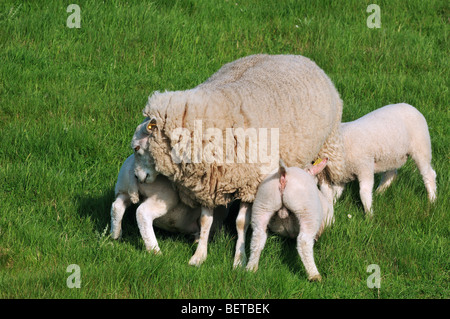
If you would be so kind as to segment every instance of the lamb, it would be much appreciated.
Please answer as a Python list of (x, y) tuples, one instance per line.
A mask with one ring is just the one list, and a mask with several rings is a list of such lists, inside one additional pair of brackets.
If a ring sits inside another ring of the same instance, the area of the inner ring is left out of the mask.
[[(200, 229), (199, 222), (201, 213), (200, 208), (193, 209), (181, 203), (176, 192), (167, 178), (162, 175), (156, 175), (149, 178), (150, 183), (138, 183), (135, 173), (135, 154), (131, 154), (125, 161), (120, 170), (115, 188), (115, 194), (116, 198), (111, 207), (111, 238), (118, 239), (121, 235), (122, 231), (121, 226), (121, 222), (126, 209), (130, 204), (139, 202), (139, 195), (145, 198), (136, 211), (136, 217), (139, 228), (147, 250), (157, 254), (161, 253), (153, 228), (153, 224), (162, 229), (172, 232), (191, 234), (198, 238)], [(215, 223), (210, 227), (213, 231), (219, 227), (226, 215), (225, 208), (221, 207), (216, 210), (216, 216)]]
[(240, 199), (242, 203), (236, 223), (244, 226), (249, 208), (255, 197), (258, 186), (265, 176), (278, 166), (279, 157), (283, 158), (287, 165), (303, 168), (318, 157), (328, 157), (329, 162), (322, 177), (333, 182), (344, 166), (342, 142), (339, 129), (342, 113), (342, 101), (331, 80), (314, 62), (303, 56), (258, 54), (239, 59), (225, 65), (203, 83), (192, 89), (184, 91), (155, 92), (150, 96), (142, 114), (154, 122), (149, 141), (149, 148), (156, 170), (174, 183), (182, 201), (192, 207), (201, 206), (205, 208), (205, 218), (212, 218), (211, 209)]
[(297, 221), (296, 227), (297, 249), (308, 275), (308, 279), (312, 281), (321, 281), (321, 276), (314, 261), (313, 252), (314, 240), (317, 240), (325, 228), (334, 222), (334, 215), (333, 206), (317, 187), (316, 181), (313, 177), (323, 170), (327, 163), (327, 159), (323, 159), (320, 163), (306, 170), (295, 167), (287, 167), (280, 159), (280, 168), (275, 172), (267, 177), (259, 186), (252, 209), (251, 223), (253, 231), (251, 242), (251, 252), (249, 262), (246, 269), (252, 271), (257, 271), (261, 252), (264, 247), (267, 237), (267, 228), (276, 212), (284, 207), (293, 213)]
[[(360, 196), (366, 214), (372, 217), (372, 191), (374, 183), (374, 173), (384, 173), (376, 192), (380, 193), (388, 188), (397, 175), (397, 169), (404, 165), (409, 155), (414, 160), (422, 176), (430, 202), (436, 201), (436, 174), (431, 165), (432, 154), (430, 137), (426, 120), (422, 114), (414, 107), (405, 103), (399, 103), (382, 107), (354, 121), (341, 124), (341, 132), (344, 143), (345, 153), (345, 164), (344, 174), (339, 177), (340, 181), (331, 188), (332, 195), (336, 199), (340, 197), (345, 186), (345, 183), (356, 178), (359, 182)], [(325, 190), (330, 194), (330, 190)]]

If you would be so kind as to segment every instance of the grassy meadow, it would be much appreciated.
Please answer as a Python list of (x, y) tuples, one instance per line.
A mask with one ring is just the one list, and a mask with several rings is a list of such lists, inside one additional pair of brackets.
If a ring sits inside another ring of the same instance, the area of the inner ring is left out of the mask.
[[(373, 298), (450, 298), (449, 105), (449, 26), (450, 6), (448, 1), (376, 1), (380, 8), (381, 28), (369, 28), (366, 22), (371, 13), (365, 11), (373, 1), (304, 1), (210, 0), (98, 1), (7, 1), (0, 1), (0, 298)], [(162, 255), (156, 256), (146, 252), (135, 219), (135, 206), (130, 207), (124, 219), (122, 241), (109, 239), (110, 206), (114, 198), (114, 186), (120, 166), (131, 152), (130, 141), (136, 127), (143, 119), (142, 109), (153, 90), (179, 90), (191, 88), (202, 82), (227, 62), (255, 53), (304, 55), (315, 61), (332, 79), (344, 102), (343, 121), (350, 121), (386, 104), (406, 102), (418, 108), (427, 119), (433, 147), (433, 166), (437, 173), (437, 202), (433, 205), (428, 202), (425, 188), (415, 163), (410, 160), (400, 169), (398, 178), (384, 194), (374, 196), (374, 219), (364, 218), (357, 182), (350, 183), (335, 207), (336, 223), (323, 234), (315, 246), (315, 260), (323, 279), (320, 283), (308, 282), (306, 273), (295, 248), (295, 241), (270, 234), (256, 273), (232, 269), (236, 237), (232, 217), (209, 243), (207, 261), (198, 269), (187, 264), (197, 247), (189, 237), (155, 229)], [(69, 28), (67, 6), (75, 2), (81, 7), (81, 28)], [(80, 267), (81, 288), (69, 288), (67, 267), (73, 263)], [(367, 267), (372, 264), (380, 266), (381, 288), (369, 288)]]

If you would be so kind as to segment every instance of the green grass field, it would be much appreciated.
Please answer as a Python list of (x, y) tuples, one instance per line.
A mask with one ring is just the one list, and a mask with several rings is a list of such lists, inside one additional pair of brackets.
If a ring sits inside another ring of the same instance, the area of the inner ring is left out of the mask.
[[(449, 203), (449, 25), (450, 7), (448, 1), (376, 1), (381, 10), (381, 28), (368, 28), (366, 7), (375, 1), (246, 1), (242, 0), (198, 1), (70, 1), (1, 1), (0, 6), (0, 298), (382, 298), (450, 298)], [(309, 283), (293, 241), (270, 234), (261, 258), (259, 270), (255, 273), (232, 269), (236, 235), (232, 221), (210, 241), (208, 259), (200, 268), (188, 266), (188, 261), (196, 247), (189, 237), (156, 230), (162, 256), (146, 253), (135, 219), (135, 205), (125, 215), (123, 239), (117, 242), (109, 238), (110, 206), (114, 198), (113, 189), (120, 166), (131, 152), (130, 141), (136, 127), (143, 119), (141, 111), (153, 90), (174, 90), (191, 88), (202, 82), (227, 62), (255, 53), (300, 54), (313, 59), (333, 80), (344, 102), (343, 121), (352, 120), (386, 104), (406, 102), (417, 107), (428, 120), (433, 150), (433, 165), (437, 173), (438, 197), (435, 205), (429, 205), (421, 176), (411, 159), (400, 169), (398, 178), (385, 194), (374, 196), (374, 220), (365, 219), (356, 183), (350, 183), (335, 207), (336, 222), (315, 245), (315, 260), (324, 280), (319, 283)], [(67, 6), (75, 2), (81, 7), (81, 28), (67, 28)], [(81, 288), (68, 288), (66, 281), (71, 274), (65, 270), (72, 264), (80, 265)], [(369, 288), (367, 267), (372, 264), (380, 266), (381, 288)]]

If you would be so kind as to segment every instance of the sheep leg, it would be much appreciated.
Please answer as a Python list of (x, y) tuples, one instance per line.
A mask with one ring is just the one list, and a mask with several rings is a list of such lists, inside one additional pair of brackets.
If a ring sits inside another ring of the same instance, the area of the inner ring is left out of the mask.
[(372, 193), (374, 182), (374, 176), (373, 171), (369, 172), (358, 175), (359, 186), (360, 190), (360, 197), (363, 204), (364, 210), (366, 214), (370, 217), (373, 215), (372, 207)]
[[(300, 229), (297, 238), (297, 251), (305, 268), (308, 275), (308, 279), (311, 281), (321, 281), (321, 277), (315, 263), (314, 259), (313, 248), (316, 236), (318, 237), (323, 229), (320, 224), (326, 223), (323, 218), (327, 218), (329, 214), (333, 212), (332, 210), (327, 212), (326, 216), (323, 217), (321, 221), (308, 209), (301, 203), (295, 202), (295, 206), (288, 207), (296, 216), (300, 225)], [(326, 204), (332, 206), (332, 205), (325, 196), (321, 199), (322, 205)]]
[(126, 209), (130, 204), (129, 196), (124, 194), (119, 194), (116, 199), (113, 203), (111, 207), (111, 236), (113, 239), (117, 239), (121, 237), (122, 233), (121, 223)]
[(436, 173), (432, 168), (429, 160), (421, 159), (414, 156), (413, 159), (415, 160), (416, 164), (418, 167), (420, 172), (427, 191), (429, 200), (433, 203), (436, 199)]
[(245, 244), (246, 234), (248, 227), (250, 223), (251, 209), (251, 204), (247, 203), (241, 202), (238, 215), (236, 219), (237, 240), (236, 244), (235, 259), (234, 257), (233, 269), (245, 265), (247, 259), (245, 249)]
[(394, 170), (390, 170), (386, 172), (383, 173), (382, 177), (378, 186), (376, 190), (377, 193), (381, 193), (385, 191), (391, 184), (393, 182), (397, 175), (397, 171), (395, 168)]
[(314, 233), (308, 230), (301, 226), (300, 232), (297, 238), (297, 250), (300, 256), (301, 260), (304, 265), (310, 281), (321, 281), (321, 276), (319, 273), (315, 263), (313, 253), (314, 237), (315, 237)]
[(161, 254), (161, 253), (156, 237), (153, 226), (153, 220), (163, 215), (168, 211), (163, 207), (159, 207), (151, 201), (145, 201), (137, 208), (136, 212), (136, 216), (137, 222), (140, 232), (145, 244), (147, 251), (152, 252), (156, 254)]
[(257, 271), (260, 257), (263, 248), (264, 248), (267, 238), (267, 227), (271, 218), (277, 211), (252, 211), (252, 218), (251, 222), (253, 231), (252, 236), (250, 248), (250, 256), (249, 261), (247, 265), (246, 270), (251, 271)]
[(436, 173), (430, 166), (428, 173), (425, 175), (421, 175), (423, 176), (423, 180), (428, 193), (428, 199), (429, 197), (430, 202), (434, 202), (437, 198), (436, 193), (436, 188), (437, 190), (436, 183)]
[(206, 260), (207, 254), (207, 248), (210, 230), (213, 222), (213, 209), (204, 207), (201, 208), (200, 227), (200, 235), (196, 251), (189, 261), (189, 265), (199, 266)]
[(334, 188), (336, 187), (329, 182), (324, 180), (322, 181), (320, 181), (319, 184), (320, 190), (322, 193), (330, 203), (332, 203), (334, 199)]
[(345, 183), (338, 183), (340, 184), (335, 184), (332, 186), (333, 192), (333, 204), (335, 204), (337, 200), (341, 197), (343, 192), (345, 188)]

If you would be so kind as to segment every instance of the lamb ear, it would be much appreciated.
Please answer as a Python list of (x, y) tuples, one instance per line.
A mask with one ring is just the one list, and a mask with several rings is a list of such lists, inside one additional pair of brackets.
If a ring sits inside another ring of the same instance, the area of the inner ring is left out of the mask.
[(313, 165), (313, 166), (307, 169), (307, 172), (313, 176), (317, 175), (319, 173), (324, 169), (327, 164), (328, 160), (328, 158), (323, 158), (325, 159), (318, 159)]

